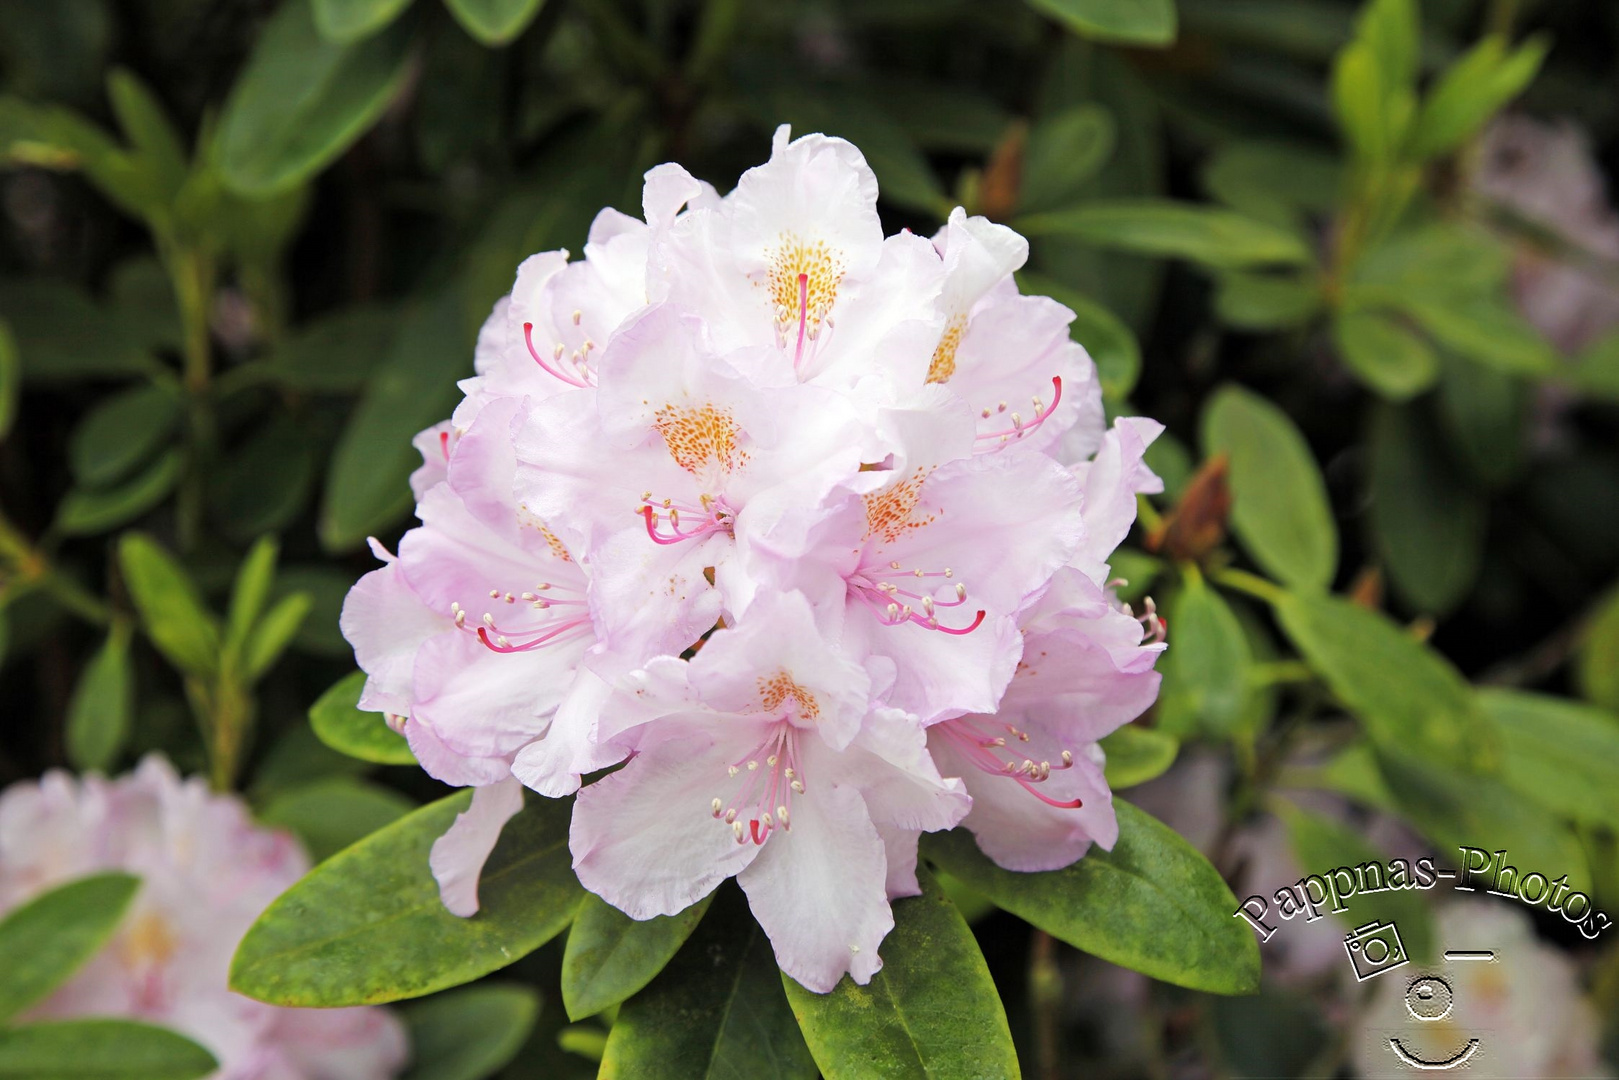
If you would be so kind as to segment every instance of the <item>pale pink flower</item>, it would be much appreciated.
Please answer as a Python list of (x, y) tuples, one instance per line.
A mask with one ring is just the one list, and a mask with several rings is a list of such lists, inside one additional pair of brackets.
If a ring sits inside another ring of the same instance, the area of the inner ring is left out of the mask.
[(211, 794), (201, 779), (182, 781), (165, 760), (152, 756), (130, 775), (112, 781), (93, 774), (80, 780), (53, 771), (37, 782), (17, 783), (0, 794), (0, 914), (54, 887), (97, 872), (122, 871), (141, 877), (139, 891), (110, 943), (24, 1019), (125, 1017), (174, 1029), (208, 1048), (221, 1064), (213, 1080), (382, 1080), (399, 1072), (410, 1054), (404, 1029), (387, 1009), (372, 1007), (326, 1010), (283, 1009), (242, 997), (226, 988), (230, 961), (241, 938), (263, 910), (309, 868), (307, 857), (290, 835), (257, 827), (235, 797)]
[(925, 381), (945, 384), (971, 406), (977, 426), (977, 449), (1036, 448), (1074, 462), (1096, 452), (1105, 425), (1098, 377), (1088, 353), (1069, 336), (1074, 313), (1049, 297), (1021, 295), (1012, 274), (1025, 263), (1029, 247), (1022, 236), (983, 217), (968, 217), (959, 206), (933, 241), (947, 270), (941, 298), (946, 324), (931, 354)]
[(1058, 869), (1080, 859), (1093, 841), (1111, 851), (1118, 831), (1098, 740), (1142, 713), (1156, 698), (1161, 677), (1152, 667), (1165, 645), (1143, 641), (1143, 625), (1079, 570), (1065, 569), (1020, 620), (1023, 648), (1017, 670), (993, 715), (969, 715), (941, 722), (928, 730), (929, 747), (943, 774), (961, 777), (974, 802), (965, 822), (986, 854), (1008, 869), (1026, 871)]
[(830, 389), (799, 384), (785, 360), (768, 346), (717, 354), (701, 317), (671, 303), (649, 308), (616, 333), (600, 360), (597, 388), (550, 399), (536, 407), (519, 437), (519, 493), (525, 505), (544, 517), (593, 564), (592, 599), (608, 649), (634, 663), (656, 653), (678, 654), (713, 626), (728, 606), (735, 534), (752, 517), (773, 518), (790, 508), (815, 505), (875, 453), (845, 399)]
[(829, 991), (846, 971), (863, 984), (882, 966), (877, 949), (893, 923), (888, 903), (891, 870), (883, 830), (900, 846), (897, 873), (915, 891), (915, 835), (955, 825), (969, 805), (958, 782), (941, 779), (926, 752), (922, 730), (912, 717), (879, 704), (885, 671), (864, 667), (818, 635), (807, 600), (795, 593), (777, 593), (756, 602), (738, 628), (717, 631), (691, 661), (662, 657), (628, 682), (611, 716), (642, 731), (637, 753), (625, 767), (580, 791), (569, 838), (581, 883), (638, 920), (678, 912), (703, 897), (727, 877), (737, 876), (783, 970), (814, 991)]

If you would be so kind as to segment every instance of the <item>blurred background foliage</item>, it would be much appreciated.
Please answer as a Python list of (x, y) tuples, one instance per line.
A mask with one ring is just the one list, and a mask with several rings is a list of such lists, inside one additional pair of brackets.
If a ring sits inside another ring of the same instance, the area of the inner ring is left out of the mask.
[[(1369, 824), (1392, 820), (1438, 850), (1484, 841), (1619, 902), (1619, 226), (1603, 187), (1619, 157), (1619, 7), (1568, 0), (1138, 0), (59, 0), (0, 8), (0, 707), (0, 785), (56, 767), (119, 770), (152, 749), (247, 795), (322, 858), (438, 793), (421, 774), (346, 744), (353, 664), (336, 624), (343, 593), (371, 564), (366, 536), (391, 544), (408, 524), (412, 435), (449, 413), (479, 325), (527, 253), (581, 243), (597, 208), (637, 209), (641, 172), (671, 158), (723, 188), (765, 155), (777, 122), (855, 140), (879, 176), (887, 226), (931, 234), (958, 202), (1031, 236), (1024, 286), (1072, 306), (1113, 414), (1147, 414), (1169, 425), (1151, 460), (1167, 483), (1114, 568), (1130, 601), (1153, 595), (1170, 626), (1161, 703), (1106, 745), (1120, 787), (1212, 760), (1219, 778), (1201, 843), (1243, 896), (1244, 837), (1275, 823), (1296, 865), (1316, 870), (1367, 857)], [(1031, 1076), (1324, 1075), (1347, 1068), (1338, 990), (1221, 1001), (1166, 987), (1108, 1006), (1095, 962), (961, 889)], [(505, 1077), (593, 1075), (612, 1013), (568, 1028), (556, 988), (563, 947), (555, 942), (506, 972), (546, 995), (539, 1022)], [(1539, 929), (1578, 963), (1610, 1020), (1619, 1012), (1619, 939), (1590, 943), (1550, 917)], [(495, 1017), (479, 1076), (512, 1057), (523, 1006), (510, 1025)], [(1421, 903), (1400, 917), (1418, 939), (1429, 933)]]

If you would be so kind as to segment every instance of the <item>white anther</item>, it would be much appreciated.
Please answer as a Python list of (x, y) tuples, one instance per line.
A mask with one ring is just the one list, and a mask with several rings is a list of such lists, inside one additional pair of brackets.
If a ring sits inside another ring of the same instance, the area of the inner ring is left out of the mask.
[(953, 578), (953, 572), (952, 568), (946, 567), (943, 571), (943, 576), (947, 579)]
[(504, 636), (497, 636), (497, 644), (503, 648), (509, 646), (509, 640)]
[(495, 623), (491, 614), (487, 612), (485, 612), (482, 617), (483, 624), (491, 629), (495, 628)]
[(766, 829), (772, 828), (774, 825), (774, 821), (771, 814), (767, 811), (761, 815), (761, 822)]
[(725, 820), (728, 825), (735, 822), (737, 818), (737, 812), (734, 808), (727, 811), (725, 815)]
[(465, 626), (466, 612), (464, 611), (457, 611), (454, 620), (457, 627), (461, 628)]
[(721, 816), (723, 808), (723, 803), (721, 799), (717, 797), (713, 799), (711, 804), (712, 808), (713, 816), (717, 818)]
[(805, 786), (801, 781), (795, 780), (789, 785), (795, 793), (802, 794), (805, 792)]
[(1061, 754), (1061, 759), (1065, 768), (1073, 763), (1073, 755), (1070, 751), (1064, 750)]
[(732, 765), (728, 767), (728, 775), (732, 777), (736, 776), (738, 774), (739, 770), (737, 766)]
[(563, 343), (559, 342), (554, 345), (553, 356), (554, 360), (560, 361), (566, 351)]
[(779, 759), (777, 755), (771, 754), (773, 755), (768, 756), (766, 761), (767, 765), (773, 767), (777, 765)]
[(734, 835), (738, 843), (745, 843), (745, 830), (740, 822), (733, 822), (732, 827)]
[(897, 561), (890, 561), (890, 568), (896, 570), (900, 569), (900, 563)]
[(958, 600), (964, 600), (966, 596), (966, 589), (965, 584), (957, 583), (955, 589)]
[(759, 764), (757, 760), (749, 760), (747, 763), (747, 767), (749, 771), (756, 771)]
[(499, 589), (491, 589), (488, 595), (491, 598), (499, 598), (501, 594)]
[(515, 601), (515, 596), (511, 593), (505, 593), (503, 600), (508, 604), (513, 604)]
[(572, 314), (572, 321), (575, 326), (580, 325), (582, 317), (582, 313), (579, 309), (575, 309)]
[(521, 598), (525, 601), (533, 601), (537, 599), (536, 593), (526, 591), (521, 594)]

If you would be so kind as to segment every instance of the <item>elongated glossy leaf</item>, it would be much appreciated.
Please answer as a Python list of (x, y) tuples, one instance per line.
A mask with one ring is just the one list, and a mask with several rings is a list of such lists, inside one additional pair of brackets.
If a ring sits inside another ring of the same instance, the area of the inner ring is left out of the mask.
[(1443, 374), (1437, 398), (1438, 414), (1450, 448), (1472, 478), (1492, 490), (1503, 488), (1520, 478), (1528, 465), (1528, 441), (1525, 436), (1533, 399), (1531, 382), (1474, 365), (1448, 354), (1443, 357)]
[(15, 337), (7, 323), (0, 318), (0, 441), (9, 434), (16, 417), (22, 377), (21, 362)]
[(1502, 780), (1525, 797), (1568, 818), (1619, 829), (1619, 715), (1571, 700), (1544, 694), (1492, 689), (1479, 693), (1480, 704), (1501, 730), (1504, 752)]
[(713, 894), (676, 915), (637, 922), (593, 894), (586, 894), (571, 926), (563, 962), (562, 993), (569, 1019), (577, 1020), (592, 1016), (640, 991), (671, 960), (707, 912)]
[(410, 4), (412, 0), (311, 0), (316, 29), (324, 39), (342, 45), (350, 44), (363, 39), (383, 29), (401, 14)]
[(1441, 852), (1459, 858), (1458, 848), (1465, 845), (1509, 852), (1508, 862), (1526, 872), (1532, 869), (1554, 877), (1567, 872), (1572, 887), (1589, 892), (1592, 879), (1581, 844), (1568, 822), (1498, 778), (1466, 775), (1422, 761), (1378, 753), (1379, 769), (1401, 816), (1421, 831)]
[(1283, 583), (1298, 589), (1325, 589), (1336, 572), (1338, 540), (1324, 479), (1301, 432), (1284, 412), (1260, 396), (1230, 384), (1216, 393), (1204, 413), (1202, 437), (1205, 455), (1226, 454), (1229, 466), (1229, 482), (1233, 499), (1231, 522), (1244, 546), (1260, 566)]
[(735, 1077), (779, 1077), (783, 1080), (813, 1080), (817, 1071), (787, 1003), (769, 941), (752, 918), (740, 891), (728, 883), (720, 888), (710, 913), (664, 971), (621, 1009), (607, 1042), (599, 1080), (718, 1080)]
[(788, 1000), (816, 1062), (826, 1077), (882, 1076), (899, 1080), (960, 1080), (985, 1077), (1016, 1079), (1021, 1074), (1003, 1008), (978, 946), (959, 912), (925, 869), (918, 869), (923, 895), (893, 901), (895, 927), (881, 945), (884, 967), (863, 987), (846, 977), (828, 994), (814, 994), (783, 974)]
[(1084, 187), (1111, 155), (1115, 140), (1114, 122), (1110, 113), (1095, 104), (1087, 103), (1074, 106), (1039, 121), (1030, 131), (1022, 169), (1018, 206), (1023, 213), (1055, 209), (1074, 202), (1083, 193)]
[(477, 40), (487, 46), (505, 45), (515, 39), (539, 12), (545, 0), (445, 0), (446, 5), (464, 29)]
[(1333, 323), (1333, 336), (1341, 357), (1352, 373), (1371, 389), (1389, 400), (1403, 401), (1425, 390), (1437, 380), (1440, 368), (1437, 355), (1428, 343), (1405, 326), (1381, 312), (1357, 312), (1343, 314)]
[(139, 886), (140, 878), (120, 873), (106, 873), (83, 878), (48, 891), (9, 913), (0, 924), (0, 1024), (41, 1000), (70, 977), (109, 940)]
[(1320, 283), (1311, 276), (1234, 272), (1220, 276), (1215, 301), (1216, 313), (1225, 324), (1241, 329), (1259, 331), (1279, 330), (1303, 326), (1321, 310), (1324, 301)]
[(1500, 35), (1486, 36), (1442, 74), (1425, 99), (1409, 138), (1407, 154), (1418, 161), (1450, 152), (1474, 135), (1498, 110), (1527, 87), (1538, 71), (1551, 43), (1543, 36), (1532, 39), (1509, 53), (1506, 40)]
[(367, 536), (384, 530), (406, 511), (413, 501), (407, 478), (420, 463), (420, 456), (410, 442), (415, 433), (447, 416), (456, 401), (455, 379), (471, 371), (471, 351), (453, 294), (448, 292), (422, 304), (405, 317), (391, 355), (374, 373), (334, 452), (322, 505), (320, 528), (322, 542), (333, 551), (361, 546)]
[(1169, 258), (1183, 258), (1217, 268), (1237, 268), (1275, 264), (1303, 264), (1311, 261), (1310, 249), (1294, 232), (1223, 209), (1164, 200), (1121, 199), (1092, 201), (1077, 209), (1029, 215), (1012, 222), (1017, 230), (1029, 236), (1065, 236), (1098, 246)]
[(1084, 858), (1064, 869), (1043, 873), (1018, 873), (1001, 869), (980, 852), (970, 834), (961, 829), (924, 836), (923, 850), (926, 857), (1006, 909), (1057, 938), (1111, 962), (1178, 985), (1221, 994), (1252, 993), (1259, 981), (1259, 953), (1252, 931), (1232, 915), (1238, 903), (1216, 870), (1200, 853), (1174, 831), (1128, 803), (1114, 799), (1121, 834), (1111, 853), (1093, 847)]
[(1219, 735), (1231, 734), (1243, 715), (1250, 693), (1247, 676), (1252, 663), (1251, 649), (1239, 622), (1224, 598), (1198, 577), (1188, 579), (1171, 603), (1167, 621), (1175, 628), (1175, 644), (1160, 662), (1163, 679), (1158, 712), (1159, 724), (1172, 735), (1185, 736), (1203, 732)]
[(221, 172), (227, 184), (245, 195), (264, 196), (286, 191), (330, 163), (377, 121), (401, 84), (406, 68), (409, 27), (401, 23), (367, 40), (345, 47), (320, 38), (309, 3), (284, 3), (261, 34), (246, 67), (226, 103), (219, 136)]
[(1138, 45), (1159, 46), (1173, 42), (1176, 36), (1177, 24), (1174, 0), (1028, 0), (1031, 6), (1059, 20), (1079, 35), (1096, 40)]
[(166, 201), (172, 201), (186, 179), (187, 157), (179, 133), (152, 89), (129, 70), (120, 67), (112, 69), (108, 78), (108, 96), (125, 137), (134, 148), (142, 170), (150, 175), (156, 192)]
[(358, 704), (366, 679), (365, 672), (354, 672), (327, 690), (310, 708), (309, 718), (315, 734), (328, 746), (354, 758), (380, 764), (410, 765), (416, 760), (403, 737), (387, 726), (381, 713), (359, 711)]
[(1425, 418), (1413, 407), (1385, 406), (1374, 413), (1370, 437), (1371, 520), (1373, 538), (1397, 593), (1419, 610), (1437, 615), (1446, 615), (1467, 596), (1479, 574), (1485, 547), (1487, 504), (1448, 459)]
[(460, 920), (444, 909), (428, 864), (430, 847), (469, 803), (471, 792), (463, 792), (424, 807), (327, 860), (275, 901), (244, 938), (233, 961), (230, 984), (236, 991), (273, 1004), (322, 1007), (378, 1003), (420, 996), (470, 981), (512, 963), (552, 938), (570, 922), (582, 893), (570, 865), (566, 839), (572, 800), (536, 800), (508, 823), (479, 880), (480, 913)]
[(479, 1080), (494, 1075), (515, 1057), (530, 1034), (541, 1007), (541, 998), (531, 986), (496, 982), (454, 990), (404, 1007), (401, 1014), (410, 1034), (412, 1064), (401, 1080)]
[(265, 674), (291, 642), (312, 606), (312, 598), (306, 593), (291, 593), (280, 598), (254, 627), (245, 644), (242, 657), (242, 673), (249, 682), (256, 681)]
[(1386, 616), (1330, 596), (1290, 595), (1274, 604), (1277, 617), (1290, 639), (1340, 700), (1360, 719), (1374, 744), (1389, 752), (1464, 770), (1489, 771), (1500, 762), (1499, 733), (1482, 713), (1461, 675), (1439, 654), (1410, 638)]
[[(1326, 876), (1339, 867), (1363, 867), (1369, 863), (1387, 865), (1388, 855), (1371, 844), (1359, 833), (1342, 823), (1283, 802), (1276, 808), (1287, 828), (1290, 844), (1299, 865), (1308, 873)], [(1413, 956), (1419, 960), (1432, 959), (1435, 939), (1430, 912), (1420, 893), (1409, 890), (1394, 889), (1375, 894), (1357, 895), (1347, 901), (1347, 911), (1336, 913), (1353, 928), (1378, 920), (1394, 921), (1399, 928), (1402, 939)]]
[(416, 803), (393, 790), (353, 778), (333, 777), (283, 791), (268, 802), (258, 816), (264, 824), (290, 830), (302, 840), (313, 861), (319, 862), (408, 814), (416, 808)]
[(400, 313), (389, 307), (357, 306), (311, 322), (282, 340), (257, 368), (260, 377), (286, 387), (312, 393), (352, 393), (362, 389), (371, 373), (389, 356), (399, 328)]
[(1589, 700), (1612, 711), (1619, 711), (1619, 591), (1612, 591), (1600, 604), (1582, 637), (1576, 657), (1576, 678), (1583, 696)]
[(0, 314), (7, 318), (16, 341), (25, 381), (55, 382), (94, 377), (125, 378), (158, 369), (158, 362), (139, 344), (138, 335), (125, 336), (121, 323), (76, 289), (55, 282), (16, 279), (0, 281)]
[(125, 584), (142, 618), (142, 624), (154, 645), (175, 665), (189, 674), (206, 675), (216, 670), (220, 638), (217, 620), (203, 605), (193, 581), (180, 564), (152, 539), (140, 533), (126, 533), (119, 542), (119, 562)]
[(173, 449), (162, 455), (135, 476), (115, 487), (104, 489), (73, 488), (62, 500), (57, 511), (56, 528), (67, 535), (91, 535), (107, 531), (133, 520), (162, 502), (178, 483), (183, 464), (181, 450)]
[(106, 771), (114, 763), (128, 736), (133, 708), (133, 679), (129, 661), (129, 647), (132, 629), (126, 618), (115, 621), (107, 638), (82, 671), (69, 704), (65, 740), (69, 759), (76, 769)]
[(127, 1020), (87, 1019), (36, 1023), (0, 1032), (0, 1080), (197, 1080), (214, 1072), (219, 1065), (210, 1052), (189, 1039), (165, 1029)]
[(1463, 299), (1425, 295), (1404, 299), (1403, 309), (1434, 339), (1463, 357), (1512, 375), (1544, 376), (1553, 372), (1558, 364), (1554, 350), (1525, 319), (1509, 307), (1503, 296), (1470, 297)]
[(1127, 724), (1104, 737), (1099, 743), (1106, 755), (1105, 776), (1111, 789), (1117, 790), (1144, 783), (1164, 773), (1175, 762), (1180, 742), (1173, 736), (1156, 729)]

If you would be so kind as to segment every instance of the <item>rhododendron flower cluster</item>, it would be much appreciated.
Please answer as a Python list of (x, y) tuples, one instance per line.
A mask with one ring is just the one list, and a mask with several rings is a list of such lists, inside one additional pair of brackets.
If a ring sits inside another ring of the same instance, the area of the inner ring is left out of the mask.
[(230, 960), (246, 930), (272, 901), (309, 869), (308, 859), (291, 835), (255, 826), (239, 799), (210, 793), (201, 779), (182, 781), (167, 762), (156, 756), (146, 758), (134, 773), (116, 780), (51, 772), (37, 782), (17, 783), (0, 794), (0, 915), (49, 889), (97, 872), (122, 871), (141, 877), (141, 885), (110, 943), (25, 1018), (127, 1017), (177, 1030), (210, 1050), (221, 1065), (212, 1080), (383, 1080), (399, 1073), (410, 1054), (404, 1029), (388, 1010), (374, 1006), (325, 1010), (281, 1008), (251, 1000), (227, 989)]
[[(426, 462), (413, 478), (421, 523), (349, 595), (342, 624), (368, 677), (361, 707), (386, 713), (433, 776), (477, 789), (472, 805), (433, 849), (432, 866), (451, 911), (474, 914), (478, 871), (527, 787), (552, 798), (577, 793), (569, 839), (580, 882), (636, 919), (679, 912), (734, 875), (788, 974), (818, 992), (877, 972), (893, 898), (915, 894), (918, 835), (964, 823), (996, 862), (1023, 872), (1063, 867), (1118, 835), (1097, 740), (1144, 710), (1157, 694), (1161, 625), (1112, 596), (1107, 560), (1134, 520), (1136, 494), (1160, 489), (1141, 457), (1160, 425), (1129, 417), (1105, 426), (1095, 366), (1068, 332), (1073, 312), (1014, 283), (1028, 246), (1014, 231), (957, 209), (937, 236), (882, 235), (874, 174), (848, 141), (779, 130), (771, 157), (722, 198), (674, 164), (647, 173), (642, 221), (604, 209), (578, 262), (560, 250), (531, 256), (479, 335), (474, 376), (451, 420), (417, 438)], [(582, 776), (622, 766), (580, 789)]]

